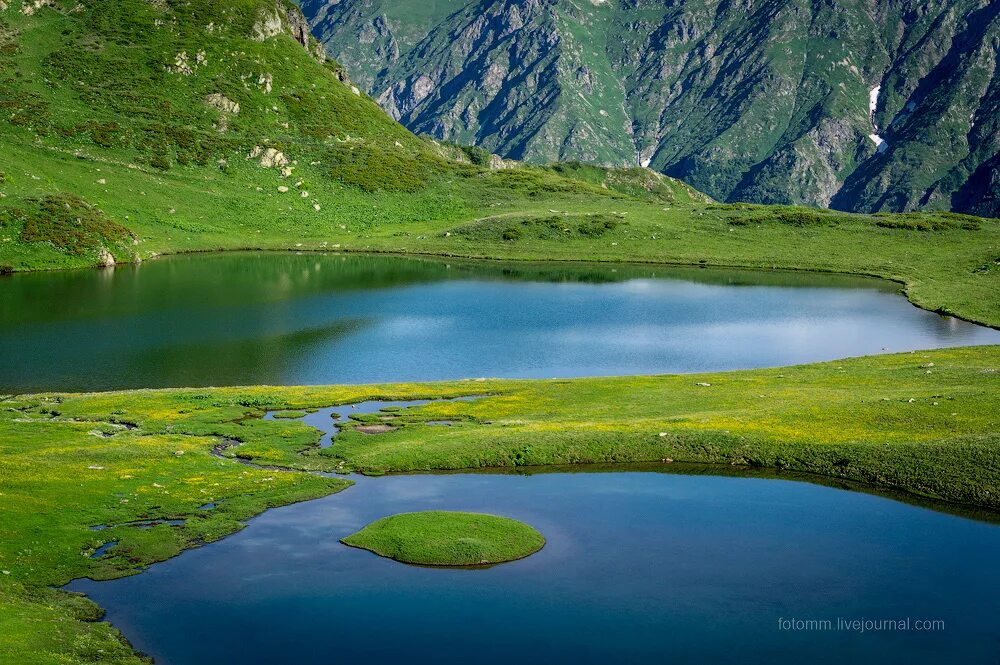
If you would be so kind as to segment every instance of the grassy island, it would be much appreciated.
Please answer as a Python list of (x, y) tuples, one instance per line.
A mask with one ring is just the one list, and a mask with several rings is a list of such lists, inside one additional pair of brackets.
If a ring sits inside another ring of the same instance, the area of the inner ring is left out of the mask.
[(446, 511), (428, 511), (400, 514), (380, 519), (341, 541), (347, 545), (368, 550), (384, 557), (407, 563), (437, 566), (470, 566), (496, 564), (524, 558), (540, 550), (545, 544), (545, 538), (531, 526), (510, 518), (484, 514)]

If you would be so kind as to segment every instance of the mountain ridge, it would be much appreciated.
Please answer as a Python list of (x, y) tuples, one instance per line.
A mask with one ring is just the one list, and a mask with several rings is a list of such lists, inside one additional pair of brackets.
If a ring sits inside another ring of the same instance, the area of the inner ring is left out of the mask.
[(812, 205), (861, 212), (949, 209), (983, 215), (1000, 215), (1000, 142), (1000, 76), (996, 73), (1000, 4), (979, 0), (901, 0), (855, 1), (747, 0), (737, 3), (697, 0), (666, 3), (649, 0), (442, 0), (426, 4), (377, 0), (300, 0), (316, 36), (391, 115), (417, 133), (480, 146), (507, 157), (543, 163), (571, 159), (616, 165), (643, 164), (683, 180), (719, 200)]

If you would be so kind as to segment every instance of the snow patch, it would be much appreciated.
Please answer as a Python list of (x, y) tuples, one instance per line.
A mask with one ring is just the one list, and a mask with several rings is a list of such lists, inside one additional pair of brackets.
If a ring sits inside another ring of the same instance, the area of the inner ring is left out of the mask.
[(875, 144), (877, 154), (885, 153), (889, 146), (878, 133), (879, 130), (875, 120), (875, 116), (881, 89), (880, 84), (869, 91), (869, 101), (870, 119), (874, 133), (868, 135), (869, 139)]
[(875, 134), (869, 134), (868, 138), (875, 144), (877, 153), (880, 154), (886, 151), (888, 147), (888, 145), (879, 135)]
[(874, 118), (877, 108), (878, 101), (880, 94), (881, 86), (877, 86), (869, 91), (869, 99), (870, 117), (874, 127)]

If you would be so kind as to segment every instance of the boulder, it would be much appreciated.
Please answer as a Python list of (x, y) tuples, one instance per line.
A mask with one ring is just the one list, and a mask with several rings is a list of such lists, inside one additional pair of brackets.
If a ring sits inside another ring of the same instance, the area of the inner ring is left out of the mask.
[(102, 247), (98, 253), (98, 267), (107, 268), (111, 268), (115, 267), (116, 263), (115, 259), (111, 252), (105, 248)]
[(265, 168), (270, 168), (283, 167), (289, 164), (288, 158), (280, 151), (274, 148), (266, 148), (260, 158), (260, 165)]

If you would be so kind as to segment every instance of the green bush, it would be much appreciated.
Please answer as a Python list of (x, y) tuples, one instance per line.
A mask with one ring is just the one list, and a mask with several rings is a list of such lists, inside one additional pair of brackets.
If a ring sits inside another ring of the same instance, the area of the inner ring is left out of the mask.
[(47, 242), (59, 249), (71, 254), (79, 255), (102, 246), (123, 245), (132, 238), (132, 233), (126, 228), (109, 219), (104, 213), (75, 195), (67, 194), (54, 194), (34, 201), (36, 208), (23, 214), (23, 226), (20, 236), (21, 242)]
[(977, 231), (981, 229), (981, 220), (971, 216), (954, 213), (911, 213), (909, 214), (897, 214), (890, 216), (876, 214), (876, 226), (883, 228), (925, 232), (931, 232), (953, 230), (966, 230)]

